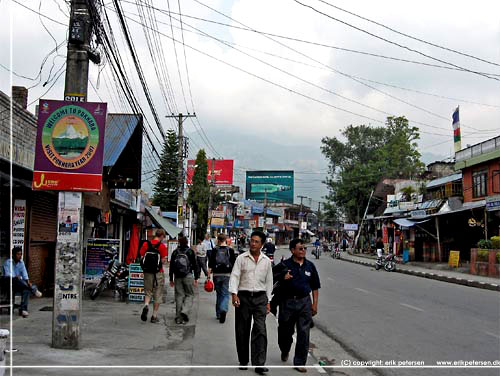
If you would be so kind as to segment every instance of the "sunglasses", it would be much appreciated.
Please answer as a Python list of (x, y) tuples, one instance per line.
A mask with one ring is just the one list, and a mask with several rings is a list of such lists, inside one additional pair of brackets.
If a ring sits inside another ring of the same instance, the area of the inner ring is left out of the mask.
[(300, 248), (296, 248), (299, 250), (307, 250), (307, 247), (298, 247)]

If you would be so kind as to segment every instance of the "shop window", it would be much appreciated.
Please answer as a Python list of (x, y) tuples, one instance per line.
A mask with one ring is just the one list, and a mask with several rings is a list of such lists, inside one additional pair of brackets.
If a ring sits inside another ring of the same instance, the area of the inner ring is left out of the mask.
[(493, 184), (493, 193), (500, 193), (500, 170), (494, 170), (492, 176)]
[(478, 171), (473, 173), (473, 197), (476, 198), (487, 196), (488, 171), (486, 170), (481, 170), (483, 171)]

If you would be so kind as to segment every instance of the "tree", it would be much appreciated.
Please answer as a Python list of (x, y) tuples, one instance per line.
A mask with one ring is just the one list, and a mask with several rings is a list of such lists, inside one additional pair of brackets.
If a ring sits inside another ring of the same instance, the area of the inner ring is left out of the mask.
[(177, 198), (180, 181), (179, 174), (178, 138), (174, 130), (168, 130), (164, 144), (159, 168), (156, 174), (156, 180), (153, 191), (153, 204), (160, 207), (163, 211), (177, 211)]
[(208, 223), (208, 209), (210, 197), (210, 188), (207, 177), (208, 175), (208, 165), (205, 152), (202, 148), (197, 154), (193, 178), (193, 182), (188, 195), (188, 203), (197, 217), (196, 238), (198, 239), (202, 239)]
[(342, 136), (347, 140), (343, 142), (335, 137), (331, 138), (327, 137), (323, 138), (321, 150), (329, 162), (329, 175), (325, 181), (329, 190), (325, 207), (327, 216), (333, 221), (332, 215), (339, 216), (343, 215), (350, 222), (359, 223), (369, 198), (370, 193), (376, 186), (380, 179), (384, 177), (403, 178), (410, 178), (422, 172), (424, 165), (419, 159), (420, 155), (418, 151), (416, 142), (419, 138), (418, 128), (409, 126), (407, 118), (402, 117), (387, 117), (386, 127), (371, 127), (364, 125), (355, 126), (351, 125), (342, 131)]

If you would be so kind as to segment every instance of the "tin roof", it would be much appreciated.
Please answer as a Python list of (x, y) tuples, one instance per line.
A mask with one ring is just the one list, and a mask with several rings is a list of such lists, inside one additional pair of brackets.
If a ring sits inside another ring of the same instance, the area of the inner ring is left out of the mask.
[(142, 123), (142, 116), (135, 114), (109, 114), (106, 123), (104, 147), (104, 151), (103, 166), (110, 167), (115, 165), (118, 159), (128, 143), (137, 126)]
[(444, 185), (451, 182), (461, 180), (462, 178), (462, 173), (460, 172), (461, 173), (456, 173), (451, 175), (435, 179), (427, 183), (426, 188), (432, 188)]

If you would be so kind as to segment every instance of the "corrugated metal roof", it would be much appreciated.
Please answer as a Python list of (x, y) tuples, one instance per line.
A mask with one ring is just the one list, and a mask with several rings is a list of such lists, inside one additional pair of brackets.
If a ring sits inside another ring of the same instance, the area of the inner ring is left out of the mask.
[(171, 223), (168, 219), (162, 217), (160, 213), (159, 212), (159, 208), (157, 207), (151, 207), (147, 206), (145, 207), (147, 211), (151, 216), (153, 220), (156, 224), (162, 228), (172, 237), (177, 237), (180, 232), (182, 232), (182, 229), (178, 228), (175, 224)]
[(455, 173), (455, 174), (435, 179), (427, 183), (426, 188), (431, 188), (439, 186), (455, 181), (462, 179), (462, 173)]
[(109, 114), (107, 118), (105, 133), (103, 165), (107, 167), (114, 166), (127, 144), (136, 128), (141, 121), (141, 116), (134, 114)]

